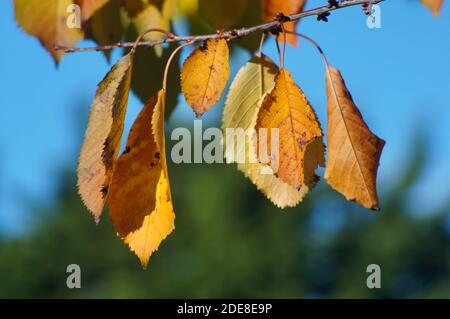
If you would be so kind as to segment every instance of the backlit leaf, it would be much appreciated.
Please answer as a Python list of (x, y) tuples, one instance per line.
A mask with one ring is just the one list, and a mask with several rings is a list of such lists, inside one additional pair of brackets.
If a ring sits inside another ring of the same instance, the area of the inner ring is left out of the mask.
[(167, 169), (164, 138), (164, 91), (161, 91), (147, 102), (132, 127), (125, 151), (119, 158), (111, 182), (108, 198), (109, 211), (114, 225), (118, 233), (136, 254), (145, 268), (151, 254), (157, 250), (161, 242), (173, 231), (175, 217), (172, 204)]
[(110, 180), (118, 153), (124, 125), (124, 121), (130, 85), (133, 55), (129, 53), (116, 63), (99, 85), (90, 112), (88, 125), (80, 155), (78, 167), (78, 189), (84, 203), (94, 216), (97, 223), (102, 212), (109, 185)]
[[(277, 0), (261, 0), (263, 8), (263, 16), (265, 21), (273, 21), (278, 13), (282, 13), (285, 15), (289, 15), (298, 13), (302, 12), (306, 2), (306, 0), (285, 0), (281, 1)], [(287, 22), (284, 24), (286, 31), (295, 31), (295, 29), (297, 22)], [(287, 34), (286, 36), (288, 42), (295, 46), (297, 46), (298, 43), (295, 35)]]
[[(250, 130), (255, 128), (257, 116), (260, 108), (263, 96), (273, 89), (275, 82), (274, 80), (278, 70), (277, 66), (267, 57), (263, 55), (252, 58), (238, 73), (231, 85), (224, 108), (222, 128), (225, 134), (226, 128), (241, 128), (245, 131)], [(276, 205), (281, 208), (294, 206), (299, 203), (309, 189), (305, 186), (299, 191), (289, 185), (273, 174), (266, 173), (262, 174), (265, 166), (257, 161), (250, 161), (257, 158), (254, 140), (254, 135), (249, 135), (245, 142), (245, 149), (239, 148), (231, 152), (236, 151), (236, 155), (232, 158), (229, 154), (229, 145), (225, 144), (225, 155), (230, 162), (243, 156), (240, 154), (245, 151), (245, 163), (238, 163), (238, 169), (244, 173), (257, 187), (266, 196)]]
[(204, 42), (201, 47), (197, 47), (184, 62), (181, 74), (181, 87), (187, 102), (191, 106), (198, 117), (202, 115), (207, 111), (219, 100), (228, 80), (230, 71), (229, 66), (229, 50), (226, 40), (222, 39), (212, 39)]
[[(268, 129), (268, 134), (267, 149), (272, 158), (270, 164), (278, 163), (276, 175), (285, 182), (299, 191), (304, 184), (310, 187), (314, 186), (318, 178), (315, 174), (315, 170), (319, 165), (324, 166), (324, 146), (322, 140), (322, 132), (315, 113), (301, 90), (294, 82), (288, 70), (280, 69), (279, 73), (275, 78), (275, 87), (270, 93), (266, 95), (263, 101), (257, 118), (256, 129), (264, 128)], [(271, 139), (270, 129), (274, 128), (279, 129), (279, 149), (275, 150), (271, 150)]]
[(67, 9), (69, 5), (73, 4), (72, 0), (14, 0), (15, 8), (15, 17), (22, 30), (31, 35), (36, 36), (47, 50), (52, 56), (57, 64), (65, 53), (54, 50), (53, 45), (59, 45), (73, 47), (79, 40), (83, 38), (83, 33), (80, 29), (67, 27), (67, 22), (68, 16)]
[(327, 73), (328, 123), (327, 137), (328, 151), (328, 157), (325, 174), (325, 178), (332, 187), (342, 194), (349, 200), (353, 200), (367, 208), (379, 211), (378, 197), (376, 191), (376, 179), (379, 161), (385, 142), (372, 133), (364, 121), (349, 92), (338, 69), (329, 66)]

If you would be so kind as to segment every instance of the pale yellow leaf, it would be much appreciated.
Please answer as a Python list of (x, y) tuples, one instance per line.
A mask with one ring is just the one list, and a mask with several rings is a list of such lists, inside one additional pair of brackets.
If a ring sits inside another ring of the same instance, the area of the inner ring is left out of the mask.
[[(232, 83), (225, 103), (223, 117), (222, 128), (224, 132), (224, 137), (227, 128), (241, 128), (245, 131), (251, 130), (255, 128), (257, 116), (260, 108), (263, 96), (270, 91), (271, 91), (274, 85), (274, 80), (278, 70), (277, 66), (267, 57), (263, 55), (254, 57), (243, 67), (239, 71)], [(309, 189), (305, 186), (299, 191), (284, 182), (273, 174), (263, 174), (265, 165), (251, 159), (257, 158), (253, 134), (247, 136), (244, 148), (228, 149), (229, 145), (225, 144), (225, 155), (230, 162), (240, 158), (245, 158), (245, 163), (238, 163), (238, 169), (244, 173), (262, 193), (266, 196), (276, 205), (281, 208), (294, 206), (300, 202)], [(229, 155), (229, 151), (236, 152), (233, 158)]]
[(352, 97), (346, 86), (339, 70), (329, 66), (326, 77), (328, 105), (328, 127), (327, 134), (328, 156), (325, 174), (325, 178), (332, 187), (342, 194), (349, 200), (353, 200), (367, 208), (379, 211), (379, 204), (376, 189), (376, 179), (379, 161), (385, 142), (372, 133), (364, 121), (360, 112), (353, 101)]
[(92, 212), (97, 222), (102, 212), (109, 185), (110, 180), (118, 154), (124, 125), (124, 121), (130, 85), (133, 55), (129, 53), (116, 63), (105, 77), (99, 84), (94, 100), (91, 106), (88, 125), (80, 155), (78, 166), (78, 189), (82, 199), (87, 208)]

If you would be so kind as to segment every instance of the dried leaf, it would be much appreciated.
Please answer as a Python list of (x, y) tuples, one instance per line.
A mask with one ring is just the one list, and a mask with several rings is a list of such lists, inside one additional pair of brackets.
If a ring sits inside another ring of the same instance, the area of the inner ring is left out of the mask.
[(229, 78), (229, 50), (226, 40), (222, 39), (211, 39), (204, 42), (202, 46), (195, 49), (186, 60), (183, 65), (181, 75), (181, 87), (187, 102), (191, 106), (198, 117), (202, 116), (208, 110), (219, 100)]
[(116, 63), (99, 85), (90, 112), (88, 125), (80, 155), (78, 167), (78, 189), (84, 203), (94, 216), (97, 223), (102, 212), (111, 177), (120, 146), (120, 141), (122, 136), (127, 103), (130, 86), (133, 54), (129, 53)]
[(432, 13), (433, 17), (435, 17), (439, 16), (439, 14), (443, 5), (444, 0), (421, 0), (421, 3), (429, 9)]
[(22, 30), (31, 35), (36, 36), (51, 55), (57, 64), (64, 54), (64, 52), (54, 50), (53, 45), (59, 45), (73, 47), (79, 40), (83, 38), (83, 33), (80, 29), (70, 28), (66, 24), (68, 16), (67, 9), (69, 5), (73, 4), (72, 0), (14, 0), (15, 8), (15, 16), (18, 23)]
[[(265, 21), (273, 21), (278, 13), (282, 13), (286, 15), (296, 14), (302, 12), (306, 2), (306, 0), (286, 0), (282, 1), (276, 0), (262, 0), (263, 12), (263, 17)], [(287, 41), (294, 46), (298, 46), (298, 42), (296, 36), (291, 34), (286, 34)], [(286, 31), (295, 31), (296, 25), (299, 22), (288, 22), (284, 24)]]
[(101, 9), (109, 0), (75, 0), (75, 4), (79, 5), (81, 9), (81, 17), (82, 21), (86, 21), (90, 19), (94, 14), (97, 10)]
[[(253, 57), (246, 65), (239, 70), (231, 85), (224, 108), (222, 128), (225, 132), (227, 128), (241, 128), (245, 131), (254, 129), (263, 96), (270, 91), (271, 91), (275, 84), (274, 80), (278, 70), (276, 64), (265, 55)], [(251, 159), (257, 158), (254, 140), (254, 135), (250, 135), (245, 142), (245, 149), (237, 148), (235, 157), (229, 156), (230, 146), (225, 143), (225, 155), (229, 161), (242, 157), (241, 153), (245, 151), (245, 163), (238, 163), (238, 169), (244, 173), (257, 187), (260, 191), (279, 207), (292, 207), (299, 203), (307, 192), (307, 186), (298, 191), (273, 174), (261, 174), (264, 170), (265, 165)]]
[[(322, 140), (322, 132), (317, 117), (302, 91), (294, 82), (288, 70), (281, 69), (275, 79), (275, 87), (270, 93), (266, 95), (263, 101), (257, 118), (256, 129), (264, 128), (268, 129), (268, 134), (267, 149), (271, 157), (270, 166), (274, 163), (278, 163), (277, 175), (285, 182), (299, 191), (303, 185), (307, 185), (310, 189), (317, 182), (318, 178), (315, 174), (316, 166), (324, 166), (324, 146)], [(279, 150), (271, 150), (271, 140), (270, 129), (279, 128)]]
[(167, 169), (164, 139), (164, 103), (165, 93), (162, 89), (157, 95), (148, 101), (139, 115), (132, 127), (125, 152), (120, 156), (112, 178), (108, 199), (108, 204), (111, 218), (118, 233), (136, 254), (145, 268), (151, 255), (158, 248), (161, 242), (173, 231), (175, 217), (172, 204)]
[(376, 179), (379, 161), (385, 142), (372, 133), (364, 121), (349, 92), (338, 69), (329, 66), (327, 75), (328, 119), (328, 157), (325, 174), (325, 178), (332, 187), (342, 194), (349, 200), (353, 200), (367, 208), (375, 210), (380, 210), (376, 190)]

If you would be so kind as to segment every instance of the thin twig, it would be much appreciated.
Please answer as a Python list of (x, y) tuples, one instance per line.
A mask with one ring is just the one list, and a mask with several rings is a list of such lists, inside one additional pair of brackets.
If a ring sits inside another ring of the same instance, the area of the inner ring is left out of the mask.
[[(152, 47), (166, 43), (187, 42), (195, 40), (195, 42), (202, 41), (209, 39), (216, 39), (221, 38), (226, 39), (229, 41), (242, 38), (256, 32), (260, 32), (269, 31), (280, 27), (280, 21), (275, 20), (270, 22), (250, 27), (246, 27), (212, 34), (192, 36), (175, 36), (157, 40), (152, 40), (139, 42), (137, 46)], [(374, 5), (386, 0), (341, 0), (337, 6), (330, 7), (327, 5), (292, 15), (286, 16), (290, 21), (297, 21), (309, 16), (316, 16), (339, 9), (357, 5), (370, 4)], [(55, 45), (54, 50), (61, 50), (67, 53), (93, 51), (104, 51), (122, 47), (133, 47), (135, 42), (123, 42), (102, 46), (82, 48), (70, 47)]]

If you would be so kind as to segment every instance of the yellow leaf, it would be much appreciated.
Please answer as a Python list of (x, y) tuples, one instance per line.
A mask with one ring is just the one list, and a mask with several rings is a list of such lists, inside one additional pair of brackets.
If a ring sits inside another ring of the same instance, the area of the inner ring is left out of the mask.
[(81, 9), (81, 17), (82, 21), (87, 21), (94, 13), (105, 5), (109, 0), (75, 0), (75, 4), (79, 5)]
[(69, 16), (67, 9), (69, 5), (73, 4), (72, 0), (14, 0), (15, 8), (15, 16), (18, 23), (22, 30), (31, 35), (36, 36), (47, 50), (52, 56), (57, 64), (65, 53), (54, 50), (53, 45), (59, 45), (73, 47), (79, 40), (83, 38), (83, 32), (79, 29), (67, 27), (67, 19)]
[(229, 50), (226, 40), (222, 39), (211, 39), (204, 42), (202, 46), (195, 49), (186, 60), (183, 65), (181, 76), (181, 87), (187, 102), (191, 106), (198, 117), (202, 115), (207, 111), (219, 100), (229, 78)]
[[(153, 5), (148, 5), (145, 9), (140, 12), (133, 20), (134, 25), (138, 33), (145, 31), (152, 28), (158, 28), (166, 30), (169, 30), (170, 26), (170, 20), (165, 19), (157, 7)], [(157, 32), (150, 32), (152, 33), (147, 33), (144, 37), (145, 40), (155, 40), (163, 38), (164, 34)]]
[(234, 28), (238, 27), (237, 23), (238, 23), (245, 12), (247, 5), (247, 0), (229, 0), (225, 1), (221, 0), (199, 0), (199, 7), (201, 15), (217, 29), (225, 29)]
[(145, 268), (151, 255), (158, 248), (161, 242), (173, 231), (175, 217), (172, 204), (167, 169), (164, 140), (164, 104), (165, 92), (161, 90), (158, 95), (150, 99), (146, 104), (136, 120), (131, 130), (126, 149), (119, 159), (112, 178), (108, 198), (108, 204), (111, 218), (118, 233), (136, 254)]
[[(302, 91), (294, 82), (289, 72), (285, 69), (281, 69), (275, 79), (275, 87), (270, 93), (266, 95), (263, 101), (257, 118), (256, 129), (258, 130), (262, 128), (268, 129), (267, 150), (271, 156), (270, 165), (272, 166), (278, 162), (276, 175), (285, 182), (296, 189), (301, 190), (302, 185), (306, 185), (310, 188), (316, 184), (318, 178), (315, 174), (316, 166), (324, 166), (324, 146), (322, 140), (322, 132), (316, 116), (313, 110)], [(271, 138), (270, 129), (279, 129), (279, 150), (271, 150)]]
[(325, 178), (332, 187), (342, 194), (349, 200), (353, 200), (367, 208), (379, 211), (379, 205), (376, 190), (376, 177), (380, 158), (385, 142), (372, 133), (364, 121), (349, 92), (338, 69), (329, 66), (327, 73), (328, 122), (327, 142), (328, 146), (328, 157), (325, 174)]
[(80, 155), (78, 167), (78, 189), (84, 203), (94, 216), (97, 223), (102, 212), (111, 177), (120, 146), (120, 141), (122, 136), (127, 103), (130, 86), (133, 54), (129, 53), (116, 63), (99, 85), (90, 112), (88, 125)]
[[(241, 128), (245, 131), (255, 129), (257, 116), (261, 105), (261, 100), (265, 94), (272, 90), (275, 84), (274, 80), (279, 68), (267, 57), (263, 55), (254, 57), (243, 67), (239, 71), (231, 85), (224, 108), (222, 128), (225, 132), (227, 128)], [(245, 151), (245, 163), (238, 163), (238, 169), (244, 173), (257, 187), (266, 196), (276, 205), (281, 208), (294, 206), (300, 202), (309, 189), (305, 186), (299, 191), (287, 184), (273, 174), (262, 174), (265, 166), (259, 162), (250, 160), (257, 158), (253, 134), (249, 135), (245, 142), (245, 149), (237, 148), (235, 158), (229, 156), (229, 145), (225, 143), (225, 155), (229, 161), (242, 157), (241, 153)]]
[[(273, 21), (278, 13), (282, 13), (286, 15), (296, 14), (302, 12), (306, 2), (306, 0), (286, 0), (282, 1), (278, 0), (262, 0), (263, 12), (263, 17), (265, 21)], [(287, 41), (294, 46), (298, 46), (298, 42), (296, 36), (291, 34), (286, 34)], [(297, 22), (288, 22), (284, 24), (286, 31), (295, 31), (295, 29)]]
[(442, 0), (421, 0), (421, 3), (429, 9), (432, 13), (433, 17), (437, 17), (439, 14), (442, 7), (444, 1)]
[[(99, 10), (94, 13), (88, 22), (89, 26), (89, 36), (93, 38), (99, 46), (120, 42), (122, 38), (122, 30), (123, 32), (121, 17), (121, 0), (109, 0), (109, 2)], [(106, 57), (109, 60), (111, 53), (110, 49), (102, 52)]]

